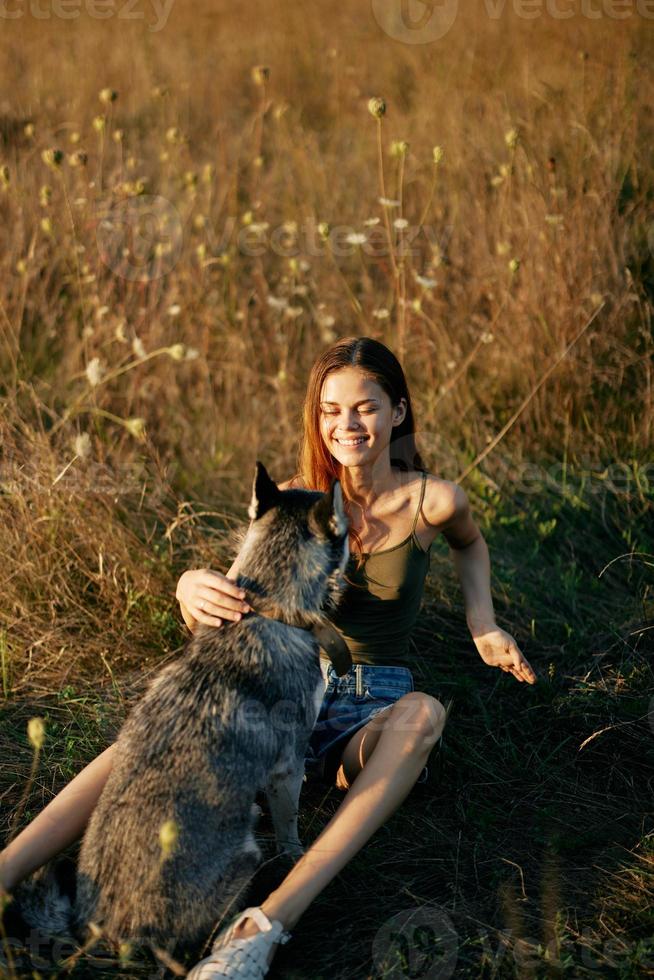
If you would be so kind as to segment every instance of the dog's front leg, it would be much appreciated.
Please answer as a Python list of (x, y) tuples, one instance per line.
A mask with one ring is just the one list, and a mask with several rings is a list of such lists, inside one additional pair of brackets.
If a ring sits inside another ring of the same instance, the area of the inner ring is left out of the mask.
[(296, 858), (300, 857), (305, 851), (299, 838), (297, 825), (299, 798), (302, 786), (304, 773), (304, 758), (285, 771), (277, 774), (273, 773), (265, 790), (269, 806), (277, 841), (278, 849), (281, 853), (287, 853)]

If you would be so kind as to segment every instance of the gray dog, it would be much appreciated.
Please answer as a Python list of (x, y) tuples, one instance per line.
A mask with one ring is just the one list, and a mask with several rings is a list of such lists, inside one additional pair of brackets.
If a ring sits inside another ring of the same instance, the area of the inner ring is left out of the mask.
[(188, 642), (184, 655), (160, 671), (129, 715), (118, 736), (113, 768), (87, 827), (80, 849), (74, 902), (66, 904), (44, 869), (15, 891), (24, 921), (52, 932), (65, 931), (84, 939), (89, 922), (95, 923), (112, 943), (131, 939), (165, 949), (179, 957), (197, 949), (223, 916), (232, 916), (243, 908), (248, 884), (262, 856), (253, 834), (258, 790), (266, 791), (279, 849), (296, 857), (303, 852), (297, 829), (297, 815), (307, 744), (326, 688), (319, 660), (319, 645), (327, 650), (339, 675), (349, 668), (348, 652), (323, 620), (323, 611), (339, 601), (348, 554), (347, 518), (338, 481), (326, 494), (304, 490), (279, 490), (261, 463), (257, 462), (247, 530), (241, 533), (242, 541), (234, 571), (255, 612), (217, 629), (201, 625)]

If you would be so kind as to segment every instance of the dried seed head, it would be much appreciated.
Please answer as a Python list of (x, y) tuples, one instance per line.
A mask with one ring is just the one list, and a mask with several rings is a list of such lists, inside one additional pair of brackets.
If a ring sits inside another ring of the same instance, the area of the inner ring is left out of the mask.
[(93, 118), (92, 123), (93, 127), (97, 132), (101, 132), (105, 129), (106, 121), (104, 115), (98, 115)]
[(396, 140), (391, 143), (390, 152), (392, 157), (401, 158), (405, 156), (408, 150), (409, 146), (408, 142), (404, 140)]
[(438, 145), (433, 147), (432, 154), (434, 164), (439, 164), (443, 158), (444, 152), (441, 146)]
[(368, 102), (368, 110), (374, 118), (380, 119), (386, 114), (386, 104), (383, 98), (379, 97), (371, 97)]
[(40, 717), (34, 717), (28, 720), (27, 730), (28, 738), (34, 750), (38, 752), (42, 748), (45, 738), (45, 727), (44, 720)]
[(69, 155), (68, 158), (69, 165), (74, 168), (79, 167), (85, 167), (88, 161), (88, 156), (86, 152), (82, 151), (76, 151)]
[(167, 351), (171, 358), (176, 361), (183, 361), (185, 358), (186, 350), (184, 344), (178, 343), (169, 347)]
[(506, 132), (504, 137), (506, 145), (511, 149), (515, 149), (517, 145), (519, 138), (518, 132), (514, 127)]
[(510, 272), (513, 274), (517, 273), (520, 267), (520, 260), (516, 258), (512, 258), (509, 262), (508, 265)]
[(268, 80), (270, 76), (270, 71), (269, 67), (262, 65), (252, 67), (251, 74), (254, 83), (258, 86), (263, 86)]
[(74, 440), (73, 447), (76, 456), (83, 459), (88, 457), (91, 452), (91, 441), (88, 433), (84, 432), (77, 435)]
[(137, 417), (126, 420), (124, 424), (127, 431), (139, 441), (144, 441), (146, 433), (145, 422), (143, 418)]
[(99, 94), (99, 99), (103, 104), (108, 105), (116, 101), (118, 97), (118, 93), (114, 90), (110, 88), (103, 88)]
[(103, 370), (99, 357), (95, 357), (87, 364), (86, 371), (87, 379), (92, 388), (93, 387), (97, 386), (100, 382), (102, 378)]
[(49, 148), (42, 151), (41, 156), (44, 163), (53, 170), (57, 170), (60, 168), (63, 158), (63, 153), (61, 150), (53, 148)]

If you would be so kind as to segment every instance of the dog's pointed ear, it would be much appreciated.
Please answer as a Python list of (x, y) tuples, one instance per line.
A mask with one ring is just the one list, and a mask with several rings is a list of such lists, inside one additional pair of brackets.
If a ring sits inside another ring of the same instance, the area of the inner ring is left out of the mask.
[(267, 511), (278, 503), (281, 493), (276, 484), (270, 477), (263, 463), (258, 460), (256, 462), (251, 501), (248, 510), (248, 515), (251, 520), (258, 520)]
[(344, 508), (341, 483), (335, 478), (331, 483), (330, 488), (318, 502), (311, 509), (310, 516), (317, 530), (328, 536), (340, 537), (346, 533), (348, 526), (348, 518)]

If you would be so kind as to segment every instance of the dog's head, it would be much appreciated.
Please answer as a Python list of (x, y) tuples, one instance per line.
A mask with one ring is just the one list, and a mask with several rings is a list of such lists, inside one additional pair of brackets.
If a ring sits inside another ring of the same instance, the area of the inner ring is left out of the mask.
[(293, 604), (307, 611), (318, 611), (322, 606), (336, 601), (343, 586), (342, 575), (349, 556), (348, 533), (348, 519), (344, 509), (340, 483), (335, 479), (326, 493), (299, 489), (280, 490), (269, 475), (263, 463), (257, 460), (248, 515), (251, 521), (246, 539), (253, 545), (247, 549), (247, 568), (243, 566), (242, 573), (251, 577), (256, 569), (256, 578), (264, 584), (266, 592), (283, 605)]

